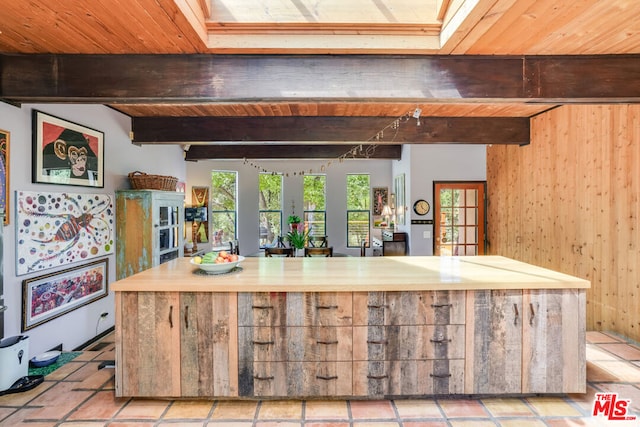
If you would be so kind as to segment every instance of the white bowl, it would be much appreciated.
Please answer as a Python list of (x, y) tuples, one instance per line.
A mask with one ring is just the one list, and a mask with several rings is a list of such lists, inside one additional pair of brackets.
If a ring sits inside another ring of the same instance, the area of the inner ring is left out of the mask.
[(233, 262), (223, 263), (217, 264), (211, 263), (201, 264), (195, 263), (193, 259), (190, 260), (191, 264), (199, 268), (204, 271), (208, 274), (221, 274), (229, 272), (242, 262), (246, 258), (243, 256), (238, 256), (238, 260)]
[(34, 357), (30, 360), (33, 366), (38, 367), (42, 367), (47, 366), (56, 362), (61, 353), (60, 351), (49, 351)]

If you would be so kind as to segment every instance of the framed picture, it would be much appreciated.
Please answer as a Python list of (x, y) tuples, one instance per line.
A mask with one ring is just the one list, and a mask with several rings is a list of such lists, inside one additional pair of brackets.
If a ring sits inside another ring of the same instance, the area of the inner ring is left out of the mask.
[(23, 311), (22, 332), (26, 331), (71, 311), (104, 297), (108, 295), (108, 259), (106, 258), (77, 267), (33, 278), (23, 280)]
[(9, 154), (10, 132), (0, 129), (0, 210), (4, 216), (3, 221), (5, 226), (9, 224), (9, 204), (10, 200), (9, 193)]
[(373, 187), (372, 192), (373, 190), (373, 215), (382, 215), (383, 209), (385, 205), (388, 205), (388, 187)]
[(15, 228), (16, 248), (16, 276), (63, 266), (67, 264), (82, 262), (109, 254), (113, 252), (115, 235), (114, 210), (112, 196), (105, 194), (89, 194), (16, 191), (16, 224)]
[(104, 134), (99, 131), (34, 110), (33, 115), (33, 141), (32, 182), (104, 188)]

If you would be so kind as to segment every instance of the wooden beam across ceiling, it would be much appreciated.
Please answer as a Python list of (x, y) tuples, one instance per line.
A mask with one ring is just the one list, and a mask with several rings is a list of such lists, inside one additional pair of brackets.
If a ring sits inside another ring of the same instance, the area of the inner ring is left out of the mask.
[(323, 145), (281, 144), (262, 144), (240, 145), (215, 144), (213, 145), (192, 145), (185, 151), (185, 160), (192, 161), (210, 159), (331, 159), (347, 158), (352, 159), (388, 159), (397, 160), (401, 159), (402, 145), (374, 145), (370, 144), (354, 145), (341, 145), (337, 144)]
[(542, 102), (552, 100), (562, 102), (640, 102), (640, 55), (496, 57), (473, 56), (402, 56), (246, 55), (13, 55), (2, 54), (0, 58), (0, 98), (13, 102), (147, 103), (284, 101), (409, 102), (447, 101), (451, 102), (508, 101)]
[(404, 116), (393, 121), (388, 117), (133, 117), (132, 122), (133, 142), (137, 144), (158, 143), (234, 142), (238, 143), (257, 142), (267, 142), (344, 143), (363, 143), (374, 142), (378, 144), (429, 143), (504, 144), (516, 144), (521, 145), (529, 143), (529, 119), (516, 117), (423, 117), (418, 120), (411, 117)]

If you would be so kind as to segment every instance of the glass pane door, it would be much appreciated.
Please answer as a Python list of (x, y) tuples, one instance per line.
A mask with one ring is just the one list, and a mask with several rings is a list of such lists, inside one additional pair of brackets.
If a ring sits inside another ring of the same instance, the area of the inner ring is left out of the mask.
[(468, 255), (484, 255), (485, 225), (485, 182), (471, 182), (469, 183), (435, 183), (434, 193), (436, 198), (434, 217), (435, 243), (434, 254), (445, 256)]

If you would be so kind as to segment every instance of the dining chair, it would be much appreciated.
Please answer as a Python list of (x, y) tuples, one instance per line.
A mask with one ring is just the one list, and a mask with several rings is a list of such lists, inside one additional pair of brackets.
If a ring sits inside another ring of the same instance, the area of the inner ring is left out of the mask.
[(269, 247), (265, 248), (265, 257), (270, 257), (274, 256), (281, 257), (293, 257), (294, 253), (292, 248), (278, 247)]
[(362, 242), (360, 248), (360, 255), (361, 257), (365, 257), (366, 255), (366, 248), (370, 247), (369, 246), (369, 242), (366, 240), (362, 240)]
[(333, 247), (305, 247), (304, 257), (308, 257), (319, 256), (329, 257), (333, 257)]
[(324, 247), (328, 247), (328, 241), (327, 236), (325, 236), (313, 235), (308, 237), (308, 239), (310, 247), (319, 248)]

